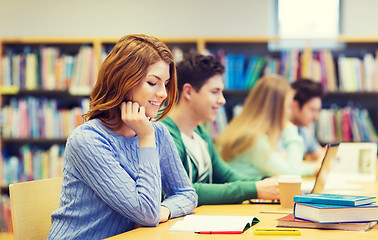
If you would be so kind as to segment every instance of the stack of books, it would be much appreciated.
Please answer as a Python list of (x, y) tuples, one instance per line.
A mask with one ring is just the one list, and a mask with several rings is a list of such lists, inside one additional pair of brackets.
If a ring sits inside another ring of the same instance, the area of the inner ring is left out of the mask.
[(351, 230), (360, 231), (366, 231), (372, 228), (377, 224), (378, 218), (378, 206), (375, 197), (347, 195), (331, 194), (314, 193), (295, 196), (294, 199), (295, 203), (294, 208), (294, 213), (278, 219), (277, 227), (299, 227), (306, 228), (329, 229)]

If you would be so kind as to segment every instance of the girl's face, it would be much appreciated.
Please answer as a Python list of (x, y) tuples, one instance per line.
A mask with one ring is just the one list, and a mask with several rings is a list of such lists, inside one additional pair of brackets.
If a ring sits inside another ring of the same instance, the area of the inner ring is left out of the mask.
[(167, 94), (166, 87), (170, 80), (170, 67), (167, 63), (161, 60), (153, 64), (148, 67), (146, 77), (136, 86), (131, 90), (131, 99), (133, 102), (137, 102), (140, 106), (144, 106), (145, 108), (146, 117), (152, 118), (156, 117), (161, 106), (163, 101), (167, 98)]

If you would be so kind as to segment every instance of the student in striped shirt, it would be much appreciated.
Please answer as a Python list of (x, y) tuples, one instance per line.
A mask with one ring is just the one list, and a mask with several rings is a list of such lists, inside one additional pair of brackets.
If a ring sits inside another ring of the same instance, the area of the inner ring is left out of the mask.
[(48, 239), (101, 239), (113, 236), (132, 229), (139, 225), (144, 226), (155, 226), (172, 218), (190, 214), (197, 205), (197, 196), (182, 165), (172, 138), (164, 125), (152, 119), (160, 120), (168, 114), (176, 99), (176, 72), (172, 54), (165, 44), (153, 37), (144, 35), (129, 35), (120, 39), (101, 66), (96, 84), (91, 94), (90, 111), (84, 115), (86, 122), (74, 130), (67, 141), (64, 162), (62, 190), (60, 196), (60, 204), (57, 210), (52, 213), (52, 224)]

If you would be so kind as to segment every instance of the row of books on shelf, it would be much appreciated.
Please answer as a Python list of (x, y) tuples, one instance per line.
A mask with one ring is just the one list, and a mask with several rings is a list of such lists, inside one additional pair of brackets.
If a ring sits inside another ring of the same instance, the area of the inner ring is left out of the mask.
[(322, 109), (320, 112), (319, 117), (315, 124), (315, 132), (317, 137), (319, 141), (324, 142), (371, 142), (378, 141), (378, 136), (368, 111), (365, 109), (361, 109), (353, 107), (349, 107), (341, 108), (334, 107), (329, 109)]
[(1, 77), (2, 81), (1, 85), (4, 87), (16, 87), (20, 89), (34, 90), (38, 89), (51, 90), (65, 90), (69, 89), (74, 94), (88, 94), (94, 85), (97, 76), (98, 66), (92, 46), (82, 45), (76, 55), (72, 55), (61, 53), (60, 48), (56, 47), (50, 47), (42, 46), (36, 49), (29, 47), (24, 47), (22, 53), (15, 53), (10, 49), (6, 49), (4, 54), (1, 59), (2, 76)]
[[(299, 78), (309, 78), (321, 83), (326, 91), (337, 91), (356, 92), (365, 91), (369, 92), (378, 91), (378, 58), (371, 53), (366, 53), (360, 58), (340, 56), (337, 59), (337, 68), (332, 53), (327, 50), (313, 52), (310, 48), (303, 51), (295, 50), (283, 50), (277, 59), (270, 56), (260, 56), (254, 55), (249, 58), (242, 54), (225, 54), (225, 50), (219, 50), (218, 54), (225, 66), (225, 89), (251, 89), (261, 75), (272, 73), (284, 76), (290, 83)], [(30, 89), (62, 90), (69, 89), (74, 93), (82, 94), (84, 92), (89, 93), (96, 80), (98, 68), (98, 63), (92, 46), (82, 45), (75, 55), (63, 53), (61, 48), (40, 45), (37, 49), (26, 45), (20, 53), (11, 48), (6, 48), (1, 59), (2, 77), (2, 86), (14, 86), (20, 89)], [(181, 60), (183, 55), (182, 50), (175, 48), (174, 52), (176, 61)], [(100, 62), (104, 60), (108, 52), (103, 48), (100, 55)]]
[[(367, 110), (349, 106), (344, 108), (338, 108), (335, 106), (329, 109), (321, 109), (318, 120), (315, 122), (313, 131), (315, 135), (320, 142), (371, 142), (378, 141), (378, 135), (368, 111)], [(215, 121), (211, 123), (205, 123), (204, 125), (208, 131), (215, 140), (219, 134), (225, 129), (228, 123), (224, 105), (219, 110), (219, 111)], [(235, 105), (233, 108), (233, 116), (239, 115), (243, 107), (242, 105)]]
[(63, 166), (63, 160), (64, 146), (56, 144), (47, 149), (32, 145), (26, 144), (19, 149), (19, 154), (7, 153), (7, 149), (3, 149), (3, 159), (2, 174), (3, 178), (2, 181), (5, 186), (13, 183), (20, 182), (29, 181), (47, 178), (58, 177), (62, 176)]
[(340, 85), (340, 89), (347, 92), (361, 92), (365, 91), (369, 92), (378, 91), (378, 77), (377, 72), (378, 60), (370, 53), (366, 53), (362, 59), (350, 57), (345, 57), (343, 56), (338, 58), (339, 79)]
[(262, 75), (267, 74), (278, 74), (286, 78), (290, 84), (300, 78), (308, 78), (321, 83), (325, 91), (332, 92), (338, 91), (349, 92), (378, 92), (378, 59), (370, 53), (365, 54), (362, 59), (358, 58), (341, 56), (337, 57), (337, 66), (331, 52), (327, 50), (312, 52), (311, 49), (307, 49), (302, 52), (298, 50), (286, 50), (281, 52), (279, 58), (273, 58), (269, 56), (252, 56), (248, 59), (244, 54), (225, 54), (223, 50), (218, 54), (225, 66), (225, 88), (230, 90), (237, 89), (251, 89)]
[(13, 230), (12, 226), (11, 213), (10, 200), (8, 195), (1, 195), (0, 198), (0, 232), (12, 232)]
[(294, 197), (295, 204), (293, 214), (290, 214), (278, 219), (277, 227), (298, 227), (305, 228), (328, 229), (350, 230), (361, 231), (367, 231), (377, 225), (378, 217), (378, 205), (376, 205), (376, 198), (369, 196), (346, 195), (334, 194), (315, 193), (300, 195)]
[(82, 115), (89, 110), (89, 99), (83, 98), (80, 103), (80, 106), (69, 109), (62, 109), (58, 108), (58, 100), (56, 99), (38, 98), (29, 96), (24, 98), (10, 98), (10, 104), (2, 107), (1, 110), (1, 134), (2, 138), (64, 138), (68, 137), (72, 130), (83, 122)]

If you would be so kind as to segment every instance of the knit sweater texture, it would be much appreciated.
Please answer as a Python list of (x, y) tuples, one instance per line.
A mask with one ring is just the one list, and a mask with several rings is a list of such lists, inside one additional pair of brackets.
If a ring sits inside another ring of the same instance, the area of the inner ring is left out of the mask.
[[(52, 224), (48, 239), (101, 239), (116, 235), (135, 228), (136, 224), (144, 226), (156, 226), (159, 222), (161, 205), (169, 208), (171, 218), (182, 216), (191, 213), (197, 205), (197, 196), (190, 182), (182, 165), (175, 146), (171, 137), (165, 126), (157, 122), (152, 123), (155, 129), (156, 148), (152, 147), (139, 148), (139, 141), (138, 136), (127, 138), (117, 134), (104, 126), (100, 120), (95, 119), (85, 123), (74, 130), (67, 141), (64, 157), (64, 163), (62, 189), (60, 195), (60, 204), (57, 210), (51, 214)], [(162, 200), (162, 192), (164, 192), (164, 197)]]

